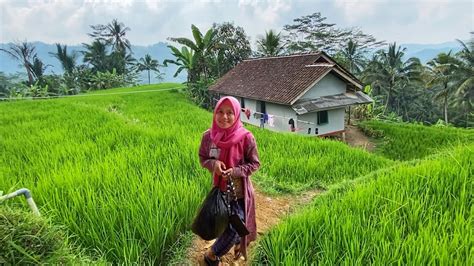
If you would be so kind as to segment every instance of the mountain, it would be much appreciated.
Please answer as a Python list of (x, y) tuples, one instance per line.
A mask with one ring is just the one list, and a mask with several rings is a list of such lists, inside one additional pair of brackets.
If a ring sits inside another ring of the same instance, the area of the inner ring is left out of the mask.
[[(401, 47), (407, 47), (404, 60), (413, 57), (418, 57), (424, 64), (435, 57), (442, 52), (447, 52), (451, 51), (455, 53), (461, 50), (461, 45), (457, 42), (447, 42), (439, 44), (400, 44)], [(166, 59), (174, 59), (166, 43), (161, 42), (148, 46), (144, 46), (132, 45), (133, 56), (138, 59), (145, 56), (146, 53), (150, 54), (152, 58), (156, 59), (161, 63)], [(48, 74), (53, 73), (60, 74), (64, 73), (57, 59), (51, 56), (48, 52), (56, 52), (56, 44), (48, 44), (41, 42), (33, 42), (38, 56), (46, 65), (50, 65), (45, 72)], [(18, 62), (13, 59), (5, 53), (0, 52), (0, 72), (11, 74), (18, 72), (25, 72)], [(174, 64), (167, 67), (161, 67), (160, 70), (164, 75), (164, 81), (173, 82), (184, 82), (186, 79), (186, 74), (183, 72), (175, 78), (173, 76), (177, 68)], [(68, 51), (84, 51), (83, 45), (72, 45), (68, 47)], [(142, 84), (147, 83), (147, 72), (142, 72), (140, 77)], [(7, 48), (9, 44), (0, 43), (1, 48)], [(152, 73), (152, 83), (158, 82)], [(78, 62), (82, 62), (82, 56), (79, 57)]]
[(456, 42), (447, 42), (439, 44), (402, 44), (399, 46), (407, 48), (406, 49), (404, 60), (405, 60), (411, 57), (418, 57), (423, 64), (436, 57), (439, 53), (443, 52), (447, 53), (452, 50), (452, 54), (454, 54), (462, 49), (460, 43)]
[[(46, 70), (46, 74), (61, 74), (64, 72), (58, 60), (49, 54), (51, 52), (57, 52), (56, 44), (49, 44), (41, 42), (32, 42), (38, 57), (42, 60), (45, 65), (49, 65)], [(149, 46), (144, 46), (132, 45), (133, 57), (137, 59), (144, 57), (147, 53), (151, 55), (153, 59), (157, 59), (160, 64), (166, 59), (172, 59), (174, 58), (171, 53), (167, 43), (160, 42)], [(18, 72), (25, 73), (24, 68), (18, 64), (20, 63), (13, 59), (7, 54), (3, 52), (0, 52), (0, 71), (9, 74), (17, 73)], [(184, 82), (186, 79), (186, 74), (183, 72), (175, 78), (173, 76), (178, 66), (170, 65), (167, 67), (159, 67), (160, 72), (164, 73), (164, 82)], [(83, 58), (80, 51), (84, 51), (83, 45), (67, 45), (68, 53), (73, 51), (77, 52), (79, 56), (76, 63), (82, 63)], [(147, 72), (145, 71), (140, 74), (141, 84), (148, 83)], [(152, 83), (158, 82), (154, 73), (150, 73)], [(6, 49), (9, 47), (9, 43), (0, 43), (0, 48)]]

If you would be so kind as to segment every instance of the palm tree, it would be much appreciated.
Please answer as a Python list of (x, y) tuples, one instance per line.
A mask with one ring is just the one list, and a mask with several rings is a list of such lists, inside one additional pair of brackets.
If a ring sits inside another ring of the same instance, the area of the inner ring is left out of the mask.
[(445, 123), (448, 124), (448, 98), (455, 88), (453, 79), (454, 75), (454, 65), (453, 67), (454, 59), (451, 55), (451, 51), (448, 54), (444, 53), (440, 53), (437, 57), (427, 62), (428, 70), (432, 79), (428, 82), (428, 86), (436, 92), (435, 97), (436, 100), (443, 99), (443, 103), (444, 117)]
[(85, 63), (89, 63), (93, 67), (93, 71), (98, 72), (104, 72), (108, 70), (108, 62), (107, 47), (105, 43), (102, 41), (96, 40), (91, 44), (83, 44), (86, 49), (87, 50), (82, 52), (84, 56), (83, 60)]
[(125, 38), (126, 32), (131, 30), (130, 28), (125, 26), (123, 23), (117, 21), (117, 19), (113, 19), (112, 22), (106, 25), (96, 25), (90, 27), (95, 31), (88, 35), (100, 41), (104, 41), (108, 44), (112, 44), (112, 50), (118, 52), (123, 52), (127, 49), (131, 50), (131, 45), (128, 39)]
[(456, 54), (456, 60), (454, 64), (455, 69), (454, 73), (456, 93), (455, 106), (463, 108), (465, 116), (465, 126), (468, 127), (468, 118), (470, 113), (472, 117), (472, 111), (474, 108), (474, 39), (471, 38), (468, 44), (466, 44), (458, 39), (458, 41), (463, 48), (461, 51)]
[(60, 62), (65, 72), (71, 74), (76, 65), (75, 61), (77, 57), (77, 53), (74, 52), (70, 54), (68, 54), (67, 49), (67, 45), (61, 46), (61, 44), (60, 43), (56, 43), (57, 52), (56, 53), (50, 52), (49, 54), (58, 59)]
[(363, 76), (366, 82), (371, 84), (379, 93), (384, 90), (386, 94), (384, 111), (382, 112), (385, 114), (389, 106), (394, 107), (393, 93), (395, 93), (399, 90), (405, 88), (409, 81), (419, 79), (419, 72), (421, 68), (421, 64), (417, 58), (411, 58), (404, 62), (403, 62), (402, 58), (404, 55), (405, 48), (397, 47), (396, 43), (394, 43), (389, 45), (388, 51), (383, 50), (379, 50), (373, 58), (364, 72)]
[(33, 63), (31, 63), (29, 67), (31, 70), (35, 80), (40, 80), (48, 66), (50, 66), (51, 65), (46, 65), (35, 55), (33, 58)]
[(363, 69), (366, 62), (366, 60), (364, 56), (364, 52), (358, 44), (357, 42), (353, 42), (352, 40), (353, 39), (349, 40), (347, 44), (341, 52), (341, 56), (343, 57), (344, 64), (343, 64), (352, 74), (356, 74), (360, 73), (362, 69)]
[(280, 36), (280, 33), (276, 34), (276, 32), (270, 29), (271, 30), (265, 32), (265, 37), (260, 37), (260, 38), (257, 42), (257, 55), (260, 56), (276, 56), (281, 55), (284, 51), (284, 45)]
[(7, 49), (0, 48), (0, 50), (6, 53), (16, 60), (20, 62), (23, 67), (25, 67), (28, 77), (28, 84), (31, 85), (34, 83), (34, 76), (32, 69), (31, 70), (32, 62), (36, 54), (34, 45), (25, 41), (21, 43), (15, 43), (11, 44)]
[(154, 71), (159, 73), (159, 68), (158, 70), (159, 65), (158, 60), (152, 59), (151, 55), (147, 54), (146, 54), (144, 58), (140, 58), (139, 60), (138, 67), (138, 71), (142, 71), (146, 70), (148, 73), (148, 79), (150, 85), (150, 71)]

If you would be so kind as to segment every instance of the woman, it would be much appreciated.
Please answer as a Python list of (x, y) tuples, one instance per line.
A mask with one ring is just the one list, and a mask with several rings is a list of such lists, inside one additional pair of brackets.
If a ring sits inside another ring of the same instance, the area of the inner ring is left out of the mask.
[(241, 238), (230, 224), (222, 235), (218, 238), (210, 249), (205, 253), (204, 258), (205, 262), (209, 265), (218, 265), (221, 257), (224, 255), (234, 246), (234, 259), (238, 259), (242, 255), (247, 259), (247, 253), (246, 251), (248, 244), (256, 238), (256, 226), (255, 213), (254, 190), (250, 179), (250, 175), (257, 170), (260, 166), (255, 138), (249, 131), (244, 128), (240, 119), (240, 103), (235, 97), (223, 97), (216, 105), (213, 116), (212, 127), (203, 134), (199, 152), (200, 161), (201, 165), (213, 173), (213, 185), (218, 187), (223, 191), (227, 191), (227, 183), (228, 179), (232, 179), (238, 200), (239, 214), (244, 220), (247, 228), (250, 234)]

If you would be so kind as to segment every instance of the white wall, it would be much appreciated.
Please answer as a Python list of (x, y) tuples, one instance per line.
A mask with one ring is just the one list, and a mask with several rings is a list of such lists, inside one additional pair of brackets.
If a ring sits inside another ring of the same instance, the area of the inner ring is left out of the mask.
[[(272, 128), (268, 123), (264, 124), (264, 128), (274, 131), (285, 132), (291, 132), (288, 122), (291, 117), (296, 121), (295, 126), (297, 129), (296, 134), (308, 135), (308, 128), (311, 128), (311, 132), (309, 135), (314, 136), (316, 126), (318, 129), (318, 135), (326, 134), (337, 131), (344, 130), (344, 124), (345, 108), (328, 110), (328, 123), (323, 125), (317, 125), (317, 112), (300, 115), (298, 116), (293, 109), (289, 106), (266, 102), (266, 110), (269, 115), (274, 115), (273, 124)], [(248, 123), (256, 126), (260, 126), (260, 119), (254, 115), (257, 109), (257, 100), (245, 99), (245, 108), (249, 108), (251, 111), (250, 119), (247, 119), (245, 113), (241, 112), (240, 116), (242, 122)], [(313, 124), (304, 123), (306, 122), (309, 122)], [(239, 97), (236, 98), (240, 101)]]
[(344, 130), (345, 126), (344, 124), (345, 108), (327, 110), (328, 114), (328, 123), (321, 125), (317, 125), (317, 112), (309, 113), (301, 115), (297, 118), (300, 120), (312, 122), (315, 124), (306, 124), (299, 121), (298, 125), (299, 130), (298, 133), (303, 134), (307, 134), (309, 128), (311, 128), (311, 135), (315, 135), (315, 128), (318, 128), (318, 135), (322, 135), (338, 131)]
[(344, 93), (346, 92), (346, 83), (332, 73), (329, 73), (324, 77), (308, 91), (297, 101), (301, 101), (308, 100), (318, 98), (322, 96), (334, 95)]

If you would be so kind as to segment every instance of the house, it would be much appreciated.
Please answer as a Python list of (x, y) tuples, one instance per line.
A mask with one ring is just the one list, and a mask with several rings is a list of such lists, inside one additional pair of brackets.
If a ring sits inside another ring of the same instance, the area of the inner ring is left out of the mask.
[(299, 134), (324, 136), (345, 132), (345, 109), (353, 105), (372, 103), (372, 99), (360, 91), (363, 86), (359, 80), (338, 64), (324, 52), (244, 60), (218, 80), (208, 89), (217, 98), (229, 95), (238, 98), (242, 108), (241, 121), (276, 131), (289, 132), (293, 131)]

